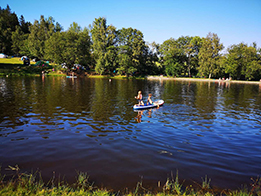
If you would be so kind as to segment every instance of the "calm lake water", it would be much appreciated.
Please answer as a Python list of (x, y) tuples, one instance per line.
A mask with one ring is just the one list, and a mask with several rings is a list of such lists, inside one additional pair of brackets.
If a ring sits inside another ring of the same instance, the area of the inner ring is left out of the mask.
[[(173, 172), (174, 177), (178, 169), (180, 180), (186, 184), (202, 183), (202, 178), (206, 176), (211, 179), (211, 185), (221, 188), (239, 189), (242, 184), (250, 185), (251, 177), (256, 178), (261, 175), (261, 86), (256, 84), (225, 84), (212, 82), (162, 81), (99, 79), (80, 78), (72, 79), (61, 77), (10, 77), (0, 79), (0, 162), (2, 173), (9, 175), (12, 173), (6, 169), (9, 165), (13, 166), (17, 164), (23, 172), (41, 171), (42, 177), (49, 180), (54, 176), (69, 182), (74, 182), (78, 171), (87, 172), (91, 179), (96, 185), (114, 189), (121, 189), (125, 187), (135, 188), (137, 183), (141, 181), (145, 187), (156, 187), (160, 180), (162, 186)], [(138, 90), (142, 90), (145, 98), (152, 92), (153, 100), (163, 99), (166, 103), (160, 108), (139, 112), (133, 111), (132, 106), (137, 102), (134, 98), (137, 94)]]

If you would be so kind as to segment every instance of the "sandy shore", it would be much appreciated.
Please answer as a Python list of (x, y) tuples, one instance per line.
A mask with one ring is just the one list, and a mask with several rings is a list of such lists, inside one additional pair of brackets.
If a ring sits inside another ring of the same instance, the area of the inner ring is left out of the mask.
[(247, 81), (231, 80), (227, 80), (211, 79), (195, 78), (176, 78), (161, 76), (148, 76), (147, 79), (150, 80), (171, 80), (188, 81), (193, 81), (198, 82), (196, 81), (205, 82), (223, 82), (228, 83), (226, 82), (233, 83), (238, 83), (253, 84), (257, 84), (261, 85), (261, 80), (260, 82), (258, 81)]

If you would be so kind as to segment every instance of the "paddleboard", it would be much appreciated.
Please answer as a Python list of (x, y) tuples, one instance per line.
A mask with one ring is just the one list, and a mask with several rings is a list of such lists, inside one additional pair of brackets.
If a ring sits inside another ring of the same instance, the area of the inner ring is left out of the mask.
[(160, 106), (161, 106), (165, 103), (164, 102), (163, 100), (158, 100), (154, 102), (152, 102), (154, 103), (150, 105), (144, 104), (146, 105), (139, 105), (137, 104), (133, 106), (134, 111), (135, 110), (139, 110), (153, 108)]

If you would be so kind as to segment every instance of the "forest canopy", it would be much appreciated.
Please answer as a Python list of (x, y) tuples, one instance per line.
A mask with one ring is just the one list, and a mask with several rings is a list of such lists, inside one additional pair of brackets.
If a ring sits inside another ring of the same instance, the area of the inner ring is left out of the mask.
[(75, 64), (80, 64), (84, 66), (95, 70), (96, 73), (103, 75), (125, 75), (129, 76), (152, 75), (157, 75), (161, 74), (174, 77), (197, 77), (218, 78), (229, 77), (240, 80), (261, 80), (261, 50), (254, 41), (251, 46), (244, 43), (233, 44), (224, 52), (224, 47), (217, 34), (210, 32), (205, 37), (193, 36), (181, 36), (178, 38), (170, 38), (161, 44), (155, 43), (149, 43), (145, 41), (143, 33), (139, 30), (132, 27), (119, 29), (112, 25), (107, 25), (107, 19), (103, 17), (95, 18), (93, 22), (87, 27), (81, 28), (76, 21), (72, 23), (68, 30), (63, 30), (62, 25), (55, 21), (53, 17), (46, 18), (42, 15), (34, 23), (26, 22), (22, 14), (19, 18), (8, 6), (5, 8), (0, 8), (0, 52), (12, 56), (21, 56), (25, 55), (31, 58), (35, 58), (52, 62), (60, 65), (66, 63), (69, 68)]

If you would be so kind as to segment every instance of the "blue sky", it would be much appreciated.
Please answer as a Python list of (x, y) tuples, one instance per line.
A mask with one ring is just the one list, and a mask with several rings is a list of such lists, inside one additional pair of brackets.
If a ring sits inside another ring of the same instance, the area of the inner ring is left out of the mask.
[(144, 40), (150, 43), (154, 41), (160, 44), (171, 37), (176, 39), (182, 36), (196, 36), (205, 37), (209, 32), (216, 33), (226, 48), (231, 45), (243, 42), (249, 45), (255, 42), (261, 48), (261, 0), (168, 0), (81, 0), (46, 0), (42, 1), (30, 0), (0, 0), (0, 6), (5, 9), (7, 4), (10, 6), (12, 12), (15, 12), (18, 16), (23, 15), (26, 21), (33, 22), (40, 19), (40, 15), (44, 15), (45, 19), (51, 16), (62, 25), (65, 31), (73, 22), (77, 22), (82, 28), (87, 27), (93, 22), (95, 18), (102, 17), (106, 17), (108, 25), (112, 24), (118, 29), (131, 27), (140, 30), (144, 35)]

